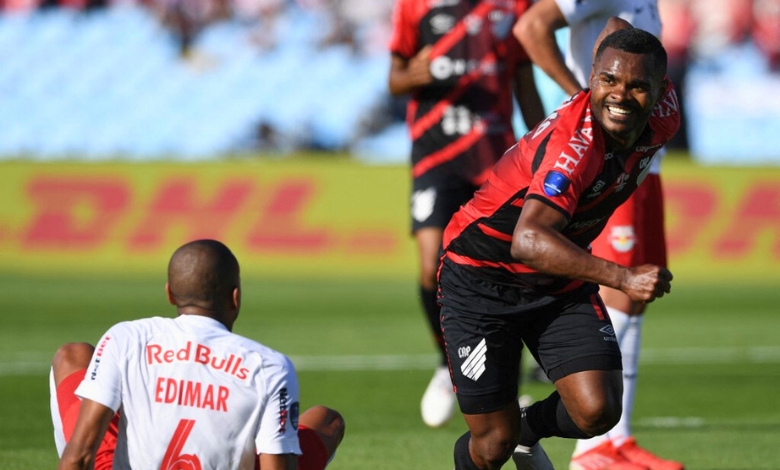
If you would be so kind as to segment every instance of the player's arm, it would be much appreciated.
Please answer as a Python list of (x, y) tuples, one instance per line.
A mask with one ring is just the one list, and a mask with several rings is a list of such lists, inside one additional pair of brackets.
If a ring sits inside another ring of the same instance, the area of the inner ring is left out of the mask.
[(514, 231), (511, 246), (511, 254), (515, 259), (540, 272), (599, 284), (623, 291), (633, 300), (639, 302), (650, 302), (670, 291), (671, 273), (666, 269), (651, 265), (628, 268), (592, 255), (579, 247), (562, 235), (561, 231), (568, 221), (564, 213), (537, 199), (530, 198), (525, 201)]
[(426, 46), (410, 59), (407, 59), (397, 54), (391, 54), (391, 60), (388, 84), (391, 95), (400, 95), (407, 94), (422, 86), (432, 83), (433, 78), (430, 72), (430, 56), (431, 46)]
[(574, 75), (565, 64), (564, 58), (556, 40), (555, 31), (567, 26), (567, 22), (555, 0), (539, 0), (530, 7), (519, 19), (513, 29), (513, 33), (521, 44), (532, 61), (538, 66), (569, 95), (579, 92), (582, 88)]
[(260, 470), (298, 470), (298, 456), (294, 454), (259, 454), (259, 465)]
[(83, 399), (76, 426), (70, 440), (65, 447), (57, 468), (61, 470), (89, 469), (93, 468), (96, 453), (103, 438), (115, 413), (112, 409), (97, 402), (87, 399)]
[(533, 72), (533, 67), (531, 62), (525, 62), (517, 66), (515, 77), (515, 86), (514, 93), (522, 115), (525, 124), (528, 129), (532, 129), (545, 118), (545, 113), (541, 98), (537, 88)]

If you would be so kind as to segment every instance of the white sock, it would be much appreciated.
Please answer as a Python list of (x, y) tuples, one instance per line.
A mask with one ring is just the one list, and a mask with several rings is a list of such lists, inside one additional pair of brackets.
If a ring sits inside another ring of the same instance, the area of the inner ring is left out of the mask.
[(66, 444), (59, 409), (55, 381), (53, 375), (53, 369), (50, 369), (49, 379), (50, 397), (50, 407), (51, 415), (54, 431), (54, 438), (57, 451), (59, 456), (61, 456)]
[[(629, 321), (631, 317), (625, 313), (607, 306), (608, 313), (612, 322), (613, 328), (615, 332), (617, 340), (622, 352), (622, 341), (628, 328)], [(594, 448), (602, 444), (609, 439), (612, 439), (612, 431), (603, 435), (594, 437), (590, 439), (581, 439), (576, 441), (575, 449), (573, 455), (576, 456)], [(625, 367), (626, 359), (624, 354), (623, 360), (624, 374), (624, 387), (626, 386), (625, 371)], [(624, 388), (624, 407), (625, 406), (626, 392)], [(630, 402), (633, 403), (633, 396)], [(625, 408), (624, 409), (624, 417), (625, 415)]]
[[(622, 355), (623, 371), (623, 397), (622, 401), (623, 411), (621, 418), (614, 428), (607, 434), (616, 446), (620, 446), (625, 440), (631, 436), (631, 418), (634, 405), (638, 374), (638, 366), (641, 343), (641, 333), (644, 315), (627, 316), (628, 318), (623, 332), (618, 338)], [(612, 318), (613, 309), (608, 309)], [(616, 312), (619, 316), (624, 314), (620, 312)]]

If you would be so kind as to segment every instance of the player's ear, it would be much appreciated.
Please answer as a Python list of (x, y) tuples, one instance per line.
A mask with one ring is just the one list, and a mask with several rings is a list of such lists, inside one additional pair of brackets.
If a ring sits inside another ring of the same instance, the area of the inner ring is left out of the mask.
[(241, 291), (240, 287), (235, 287), (232, 294), (232, 300), (233, 306), (237, 312), (240, 308), (241, 302)]
[(166, 282), (165, 286), (166, 296), (168, 300), (168, 302), (172, 305), (176, 305), (173, 296), (171, 292), (169, 283)]

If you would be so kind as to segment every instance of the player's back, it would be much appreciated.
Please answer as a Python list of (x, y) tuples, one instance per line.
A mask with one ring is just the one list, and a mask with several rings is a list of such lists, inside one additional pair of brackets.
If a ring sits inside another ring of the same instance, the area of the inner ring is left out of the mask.
[[(93, 380), (102, 386), (85, 385), (87, 393), (106, 393), (105, 401), (113, 402), (121, 397), (119, 442), (116, 450), (114, 468), (198, 468), (253, 469), (257, 451), (272, 453), (299, 453), (294, 421), (297, 417), (298, 385), (292, 365), (284, 355), (253, 341), (231, 333), (219, 322), (203, 316), (182, 315), (175, 319), (157, 317), (118, 324), (106, 333), (96, 351), (99, 362), (94, 362), (83, 383)], [(94, 392), (109, 389), (118, 382), (122, 391)]]

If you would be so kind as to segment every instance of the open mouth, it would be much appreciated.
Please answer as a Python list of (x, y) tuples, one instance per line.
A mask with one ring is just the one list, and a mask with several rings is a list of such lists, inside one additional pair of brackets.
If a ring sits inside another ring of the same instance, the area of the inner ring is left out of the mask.
[(619, 106), (611, 105), (607, 105), (606, 108), (610, 114), (614, 117), (622, 118), (630, 116), (633, 112), (633, 110), (628, 108)]

